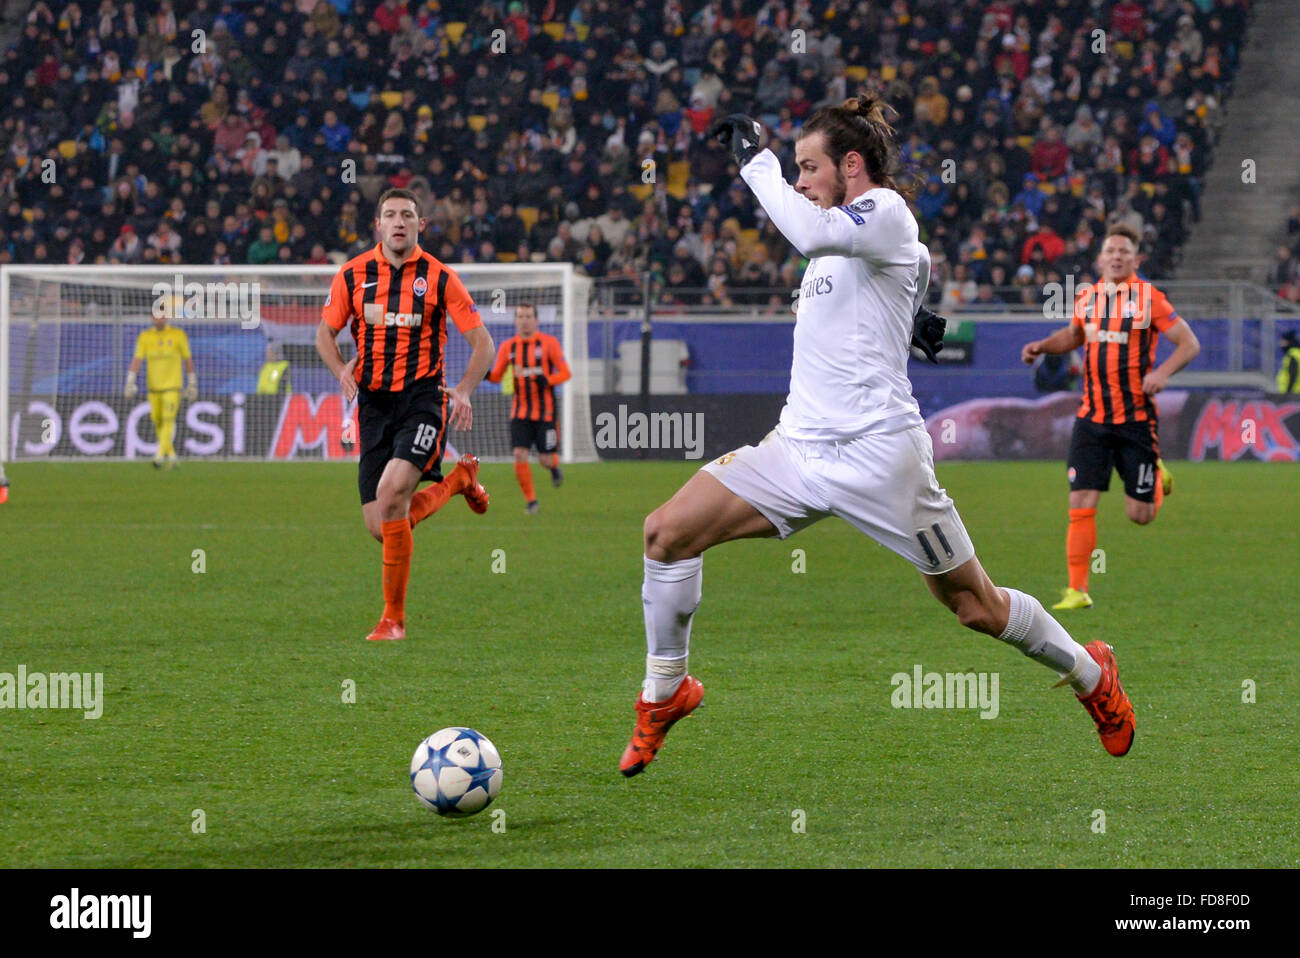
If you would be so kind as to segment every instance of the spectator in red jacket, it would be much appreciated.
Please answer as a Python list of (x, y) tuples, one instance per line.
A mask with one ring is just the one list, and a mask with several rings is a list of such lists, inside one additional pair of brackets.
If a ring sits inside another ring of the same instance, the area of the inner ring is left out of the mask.
[(1129, 40), (1141, 40), (1145, 34), (1142, 5), (1134, 0), (1121, 0), (1112, 11), (1111, 26), (1112, 30)]
[(1043, 225), (1025, 241), (1021, 254), (1021, 264), (1029, 263), (1035, 250), (1041, 248), (1044, 257), (1048, 263), (1054, 262), (1065, 250), (1064, 240), (1049, 226)]
[(373, 17), (387, 34), (393, 34), (397, 32), (400, 26), (401, 17), (409, 13), (405, 4), (396, 0), (386, 0), (376, 8)]
[(1030, 60), (1026, 51), (1021, 48), (1015, 36), (1008, 33), (1002, 37), (1002, 49), (994, 61), (995, 71), (999, 76), (1008, 71), (1014, 74), (1018, 81), (1023, 81), (1028, 74), (1030, 67)]
[(1031, 153), (1031, 169), (1042, 180), (1051, 180), (1066, 174), (1071, 152), (1062, 139), (1060, 127), (1053, 125), (1048, 127), (1044, 136), (1036, 142)]

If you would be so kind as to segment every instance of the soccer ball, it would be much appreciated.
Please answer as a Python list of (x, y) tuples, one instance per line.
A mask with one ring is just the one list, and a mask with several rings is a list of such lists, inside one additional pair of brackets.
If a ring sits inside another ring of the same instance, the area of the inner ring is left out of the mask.
[(475, 730), (463, 727), (449, 727), (436, 732), (420, 743), (413, 756), (410, 768), (412, 786), (418, 801), (441, 815), (458, 817), (471, 815), (484, 809), (499, 793), (502, 782), (502, 765), (499, 753), (491, 741)]

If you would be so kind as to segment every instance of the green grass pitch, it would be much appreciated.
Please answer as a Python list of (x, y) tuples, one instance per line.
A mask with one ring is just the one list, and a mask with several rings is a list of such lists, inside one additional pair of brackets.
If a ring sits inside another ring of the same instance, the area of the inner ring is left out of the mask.
[[(79, 711), (0, 709), (0, 865), (11, 867), (400, 866), (1299, 866), (1294, 580), (1296, 479), (1291, 468), (1258, 464), (1174, 464), (1179, 487), (1151, 528), (1128, 523), (1118, 490), (1103, 498), (1098, 530), (1107, 570), (1093, 580), (1094, 610), (1062, 615), (1077, 639), (1111, 641), (1139, 718), (1135, 749), (1123, 760), (1106, 755), (1085, 712), (1047, 671), (995, 640), (962, 631), (907, 564), (834, 519), (787, 540), (733, 542), (706, 555), (703, 603), (695, 619), (691, 668), (708, 689), (702, 709), (674, 729), (658, 759), (640, 778), (623, 779), (616, 765), (629, 736), (645, 650), (640, 603), (642, 518), (693, 473), (694, 463), (571, 466), (559, 491), (536, 469), (542, 514), (527, 517), (509, 464), (483, 467), (493, 507), (480, 518), (457, 499), (417, 530), (405, 643), (363, 642), (380, 611), (380, 548), (362, 530), (353, 466), (187, 463), (174, 474), (135, 464), (12, 464), (10, 503), (0, 507), (0, 672), (103, 672), (103, 717), (87, 721)], [(1065, 479), (1062, 463), (939, 464), (940, 480), (955, 498), (990, 575), (1051, 602), (1064, 580)], [(439, 820), (413, 798), (407, 763), (422, 736), (457, 723), (488, 734), (504, 755), (504, 791), (487, 812), (465, 820)], [(892, 708), (890, 676), (920, 664), (928, 672), (998, 672), (1001, 712), (990, 721), (971, 710)], [(792, 549), (803, 549), (806, 572), (793, 572)]]

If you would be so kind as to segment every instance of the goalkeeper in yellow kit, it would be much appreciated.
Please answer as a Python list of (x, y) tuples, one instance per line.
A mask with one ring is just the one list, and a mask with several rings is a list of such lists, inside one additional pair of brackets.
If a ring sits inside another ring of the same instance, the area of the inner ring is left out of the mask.
[(153, 328), (142, 331), (138, 337), (133, 358), (128, 370), (124, 393), (127, 398), (134, 398), (138, 393), (136, 378), (142, 361), (147, 361), (147, 388), (151, 409), (151, 416), (158, 439), (158, 449), (153, 460), (154, 468), (176, 468), (177, 457), (173, 443), (182, 385), (182, 363), (187, 378), (183, 396), (188, 402), (197, 399), (198, 385), (187, 337), (183, 330), (169, 325), (165, 313), (154, 317)]

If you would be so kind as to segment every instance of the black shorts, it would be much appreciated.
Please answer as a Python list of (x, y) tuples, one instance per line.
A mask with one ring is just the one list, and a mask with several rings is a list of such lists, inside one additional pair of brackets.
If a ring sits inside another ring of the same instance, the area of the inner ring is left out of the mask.
[(1141, 502), (1153, 502), (1158, 452), (1157, 425), (1155, 421), (1135, 422), (1113, 425), (1099, 424), (1077, 417), (1074, 423), (1068, 460), (1070, 489), (1108, 491), (1112, 469), (1117, 469), (1124, 482), (1126, 495)]
[(554, 420), (536, 420), (511, 418), (511, 436), (512, 448), (523, 448), (528, 449), (535, 446), (539, 453), (549, 454), (557, 452), (559, 447), (557, 425)]
[(400, 392), (359, 390), (358, 413), (360, 439), (359, 488), (362, 505), (376, 500), (379, 481), (390, 459), (402, 459), (422, 470), (422, 478), (436, 482), (442, 480), (441, 465), (446, 437), (444, 422), (445, 401), (439, 380), (433, 377), (419, 380)]

